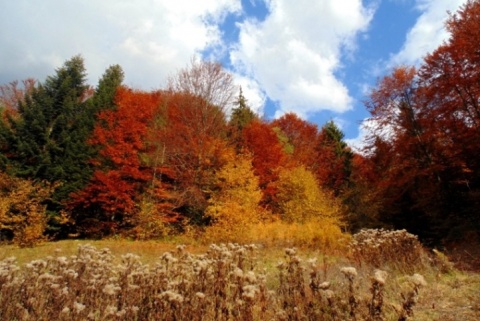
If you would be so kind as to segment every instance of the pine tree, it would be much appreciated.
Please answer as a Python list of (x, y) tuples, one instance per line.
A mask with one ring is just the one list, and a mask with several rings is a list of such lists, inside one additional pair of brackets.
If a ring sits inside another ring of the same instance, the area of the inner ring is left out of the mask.
[(11, 150), (9, 157), (13, 168), (12, 173), (18, 176), (38, 180), (44, 180), (58, 184), (53, 199), (57, 204), (51, 209), (57, 209), (61, 202), (68, 198), (69, 194), (83, 187), (93, 173), (89, 161), (96, 151), (86, 143), (95, 124), (97, 111), (106, 108), (112, 108), (115, 89), (121, 82), (123, 78), (123, 74), (119, 66), (114, 66), (107, 70), (92, 97), (91, 90), (86, 83), (86, 74), (83, 57), (75, 56), (64, 63), (62, 67), (56, 70), (55, 75), (47, 77), (46, 81), (39, 84), (26, 94), (24, 100), (19, 102), (18, 111), (18, 117), (11, 117), (7, 120), (8, 126), (3, 125), (7, 142)]
[(243, 94), (242, 88), (240, 87), (239, 95), (237, 99), (234, 103), (236, 107), (232, 109), (231, 117), (229, 123), (233, 130), (240, 131), (253, 120), (257, 119), (258, 117), (250, 108), (247, 104), (247, 100)]

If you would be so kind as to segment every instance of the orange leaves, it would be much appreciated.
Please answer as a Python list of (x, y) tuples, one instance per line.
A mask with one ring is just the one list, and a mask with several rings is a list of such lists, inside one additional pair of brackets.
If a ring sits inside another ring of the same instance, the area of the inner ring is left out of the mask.
[(412, 67), (399, 67), (383, 79), (372, 92), (366, 104), (378, 127), (385, 132), (385, 126), (391, 135), (382, 135), (381, 131), (374, 132), (370, 138), (373, 153), (369, 157), (378, 179), (374, 180), (375, 193), (382, 202), (385, 217), (396, 216), (393, 221), (409, 228), (417, 228), (418, 222), (425, 222), (422, 233), (430, 227), (438, 235), (448, 225), (455, 225), (462, 213), (473, 211), (472, 206), (477, 200), (480, 164), (477, 156), (480, 143), (480, 73), (478, 44), (480, 40), (480, 1), (468, 1), (458, 12), (450, 16), (446, 26), (451, 34), (450, 39), (428, 55), (417, 71)]
[[(99, 207), (111, 216), (120, 215), (128, 215), (134, 212), (140, 194), (144, 193), (150, 185), (152, 187), (154, 168), (145, 166), (140, 156), (148, 150), (145, 142), (151, 121), (157, 113), (162, 97), (159, 92), (150, 93), (135, 91), (125, 88), (119, 88), (115, 100), (117, 109), (104, 111), (99, 115), (99, 121), (90, 140), (90, 144), (98, 146), (100, 157), (94, 161), (97, 168), (89, 185), (82, 191), (75, 195), (71, 206), (90, 208)], [(161, 173), (160, 169), (155, 169), (159, 174)]]

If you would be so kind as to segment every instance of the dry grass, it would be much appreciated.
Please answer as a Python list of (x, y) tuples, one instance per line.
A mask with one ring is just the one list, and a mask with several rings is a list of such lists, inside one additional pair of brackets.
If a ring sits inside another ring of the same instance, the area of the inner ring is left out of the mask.
[[(45, 244), (31, 249), (21, 249), (11, 246), (0, 246), (0, 320), (376, 320), (462, 320), (471, 321), (480, 319), (480, 275), (452, 270), (446, 271), (433, 260), (419, 264), (409, 263), (395, 264), (378, 262), (374, 265), (344, 256), (326, 256), (310, 248), (300, 250), (289, 248), (241, 246), (236, 244), (203, 246), (193, 245), (179, 246), (172, 242), (134, 242), (122, 240), (93, 241), (90, 246), (83, 241), (65, 241)], [(417, 274), (404, 272), (416, 269)], [(18, 260), (7, 259), (14, 255)]]

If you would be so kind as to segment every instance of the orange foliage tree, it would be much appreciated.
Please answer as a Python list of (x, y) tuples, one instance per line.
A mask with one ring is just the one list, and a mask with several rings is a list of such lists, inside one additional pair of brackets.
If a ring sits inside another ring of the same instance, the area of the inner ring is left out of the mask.
[(405, 227), (426, 238), (436, 239), (457, 234), (451, 227), (480, 230), (476, 213), (480, 178), (480, 164), (476, 155), (480, 144), (480, 84), (478, 80), (480, 76), (478, 43), (480, 39), (480, 1), (469, 1), (456, 13), (451, 15), (446, 24), (450, 36), (449, 40), (427, 56), (418, 71), (410, 67), (400, 67), (384, 78), (372, 92), (367, 105), (380, 131), (372, 134), (370, 158), (374, 164), (376, 173), (381, 178), (377, 180), (377, 190), (381, 192), (384, 218), (398, 227)]
[(225, 115), (220, 108), (209, 103), (201, 97), (192, 95), (188, 93), (169, 93), (166, 98), (162, 113), (165, 113), (165, 124), (150, 141), (161, 147), (164, 162), (173, 172), (177, 182), (177, 188), (181, 193), (179, 202), (180, 210), (194, 223), (203, 223), (203, 212), (208, 204), (208, 196), (214, 183), (215, 172), (225, 164), (226, 160), (224, 151), (227, 145), (225, 138), (226, 132), (226, 124)]

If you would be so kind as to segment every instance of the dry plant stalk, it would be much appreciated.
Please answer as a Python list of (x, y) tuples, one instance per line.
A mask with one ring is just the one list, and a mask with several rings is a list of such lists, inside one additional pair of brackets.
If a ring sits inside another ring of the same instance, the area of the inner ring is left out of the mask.
[[(20, 268), (13, 257), (0, 262), (0, 320), (188, 320), (195, 321), (206, 320), (243, 321), (268, 320), (385, 320), (383, 291), (386, 275), (383, 271), (376, 271), (372, 279), (371, 294), (368, 299), (359, 294), (355, 282), (361, 282), (354, 267), (345, 267), (340, 270), (349, 282), (347, 286), (335, 280), (328, 281), (321, 277), (322, 266), (317, 264), (315, 258), (304, 262), (293, 247), (285, 250), (285, 259), (278, 265), (277, 282), (268, 281), (269, 274), (257, 272), (256, 245), (213, 244), (205, 254), (193, 255), (186, 251), (184, 246), (178, 246), (176, 250), (162, 254), (154, 265), (143, 264), (138, 256), (133, 254), (123, 255), (119, 260), (107, 249), (100, 250), (88, 245), (80, 246), (77, 254), (69, 257), (57, 255), (33, 261)], [(423, 278), (416, 276), (412, 278), (413, 290), (404, 296), (403, 308), (398, 320), (406, 320), (412, 313)]]

